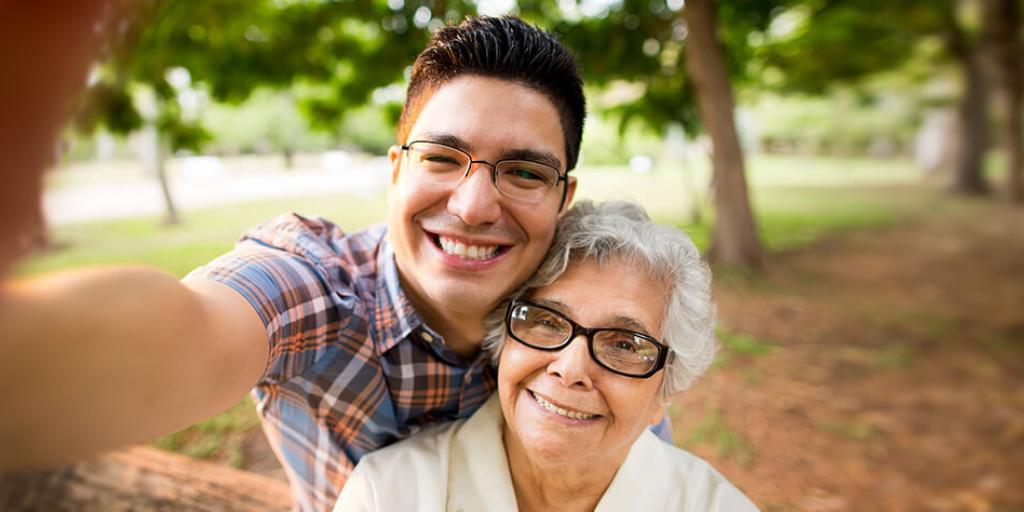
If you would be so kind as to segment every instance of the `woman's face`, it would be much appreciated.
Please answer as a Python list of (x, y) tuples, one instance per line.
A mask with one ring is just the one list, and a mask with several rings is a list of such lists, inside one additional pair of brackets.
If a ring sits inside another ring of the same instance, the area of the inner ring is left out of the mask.
[[(542, 351), (525, 346), (510, 337), (506, 339), (499, 363), (498, 390), (506, 425), (505, 442), (509, 451), (521, 448), (534, 463), (570, 464), (582, 461), (621, 463), (635, 440), (648, 425), (659, 422), (664, 413), (660, 398), (664, 371), (644, 380), (616, 374), (599, 366), (589, 355), (586, 337), (579, 336), (560, 351)], [(557, 282), (537, 290), (529, 297), (530, 301), (555, 309), (584, 327), (619, 327), (660, 337), (665, 300), (664, 285), (655, 282), (645, 273), (626, 263), (615, 261), (605, 265), (589, 262), (572, 264)]]

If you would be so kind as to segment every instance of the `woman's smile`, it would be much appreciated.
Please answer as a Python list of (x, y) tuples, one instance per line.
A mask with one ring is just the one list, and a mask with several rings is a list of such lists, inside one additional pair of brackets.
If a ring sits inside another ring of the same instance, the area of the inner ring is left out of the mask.
[(603, 416), (595, 413), (590, 413), (566, 406), (559, 405), (559, 403), (549, 399), (538, 393), (527, 389), (526, 394), (534, 400), (541, 410), (564, 419), (574, 420), (576, 422), (587, 424), (592, 423)]

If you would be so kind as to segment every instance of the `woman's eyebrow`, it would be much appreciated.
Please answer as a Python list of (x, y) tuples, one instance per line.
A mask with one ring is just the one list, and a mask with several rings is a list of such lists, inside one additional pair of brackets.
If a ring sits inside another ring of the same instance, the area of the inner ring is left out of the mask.
[[(592, 327), (610, 327), (630, 330), (653, 337), (652, 331), (645, 323), (633, 317), (625, 315), (615, 315), (608, 323), (604, 323), (600, 326), (589, 326)], [(536, 304), (550, 308), (566, 315), (571, 318), (573, 309), (566, 304), (555, 299), (531, 298), (530, 301)]]
[(613, 325), (631, 330), (650, 336), (650, 330), (644, 323), (637, 319), (627, 316), (619, 315), (613, 318)]
[(552, 299), (532, 298), (531, 297), (530, 301), (542, 306), (548, 307), (568, 315), (572, 310), (572, 308), (565, 304), (557, 300)]

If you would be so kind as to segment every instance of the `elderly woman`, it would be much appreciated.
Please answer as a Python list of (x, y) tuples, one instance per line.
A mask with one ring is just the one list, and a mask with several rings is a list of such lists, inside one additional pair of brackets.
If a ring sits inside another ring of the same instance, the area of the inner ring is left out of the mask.
[(647, 427), (660, 422), (669, 396), (682, 390), (708, 367), (715, 353), (713, 307), (710, 301), (710, 274), (689, 238), (679, 231), (652, 223), (640, 207), (627, 203), (605, 203), (596, 207), (587, 201), (576, 205), (562, 220), (552, 248), (534, 278), (496, 314), (485, 348), (493, 353), (498, 366), (498, 392), (468, 419), (429, 429), (361, 460), (342, 492), (335, 510), (473, 510), (630, 510), (743, 511), (757, 508), (705, 461), (659, 440)]

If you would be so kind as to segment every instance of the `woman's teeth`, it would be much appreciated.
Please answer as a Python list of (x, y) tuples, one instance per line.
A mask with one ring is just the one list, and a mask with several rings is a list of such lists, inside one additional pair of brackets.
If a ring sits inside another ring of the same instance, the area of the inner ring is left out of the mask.
[(531, 394), (540, 405), (545, 409), (553, 413), (573, 419), (582, 420), (593, 419), (596, 415), (569, 410), (559, 407), (547, 401), (537, 394), (531, 392)]
[(494, 245), (485, 246), (469, 245), (447, 238), (443, 236), (439, 236), (439, 241), (442, 249), (445, 253), (459, 257), (464, 259), (481, 260), (492, 258), (498, 251), (498, 246)]

